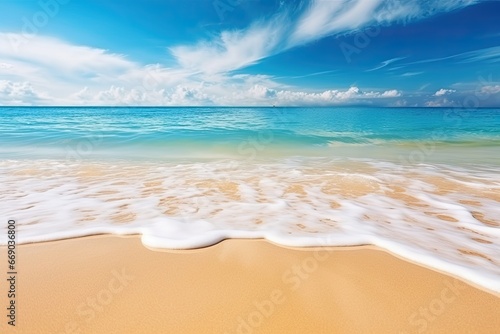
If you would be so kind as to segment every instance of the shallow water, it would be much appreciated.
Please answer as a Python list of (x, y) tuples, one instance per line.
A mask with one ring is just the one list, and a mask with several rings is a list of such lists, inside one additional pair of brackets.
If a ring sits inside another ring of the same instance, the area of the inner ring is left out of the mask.
[[(453, 125), (443, 118), (444, 110), (352, 108), (339, 109), (271, 108), (186, 108), (154, 109), (16, 108), (0, 110), (2, 141), (0, 145), (0, 208), (5, 217), (17, 219), (19, 242), (34, 242), (102, 233), (141, 234), (143, 243), (157, 248), (191, 248), (211, 245), (225, 238), (264, 238), (279, 244), (299, 247), (374, 244), (414, 261), (461, 277), (500, 293), (500, 185), (499, 136), (500, 111), (483, 109)], [(0, 243), (7, 243), (4, 225)]]
[(380, 158), (413, 163), (434, 161), (459, 163), (474, 162), (500, 163), (499, 151), (500, 145), (500, 109), (467, 110), (463, 109), (353, 108), (0, 108), (0, 129), (2, 136), (0, 143), (0, 158), (109, 159), (170, 161), (174, 159), (206, 159), (229, 158), (251, 160), (262, 158), (295, 156)]

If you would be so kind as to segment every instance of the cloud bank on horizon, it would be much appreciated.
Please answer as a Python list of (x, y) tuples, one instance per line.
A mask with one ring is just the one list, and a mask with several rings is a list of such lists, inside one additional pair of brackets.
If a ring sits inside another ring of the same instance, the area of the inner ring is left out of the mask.
[[(168, 0), (162, 5), (170, 14), (167, 26), (156, 1), (127, 1), (119, 8), (106, 7), (101, 3), (89, 0), (41, 0), (21, 2), (8, 2), (0, 5), (0, 13), (11, 13), (10, 20), (0, 22), (0, 105), (236, 105), (328, 106), (333, 105), (416, 106), (500, 106), (500, 81), (498, 67), (500, 60), (500, 26), (495, 17), (493, 8), (500, 9), (500, 2), (473, 0), (321, 0), (302, 1), (220, 0), (199, 1), (200, 7)], [(82, 7), (91, 12), (100, 11), (107, 15), (86, 17)], [(131, 16), (124, 20), (123, 10)], [(192, 13), (184, 17), (179, 13)]]

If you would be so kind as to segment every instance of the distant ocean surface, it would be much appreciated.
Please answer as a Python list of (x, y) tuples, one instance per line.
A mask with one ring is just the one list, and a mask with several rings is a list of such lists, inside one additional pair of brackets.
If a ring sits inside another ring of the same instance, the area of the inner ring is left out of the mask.
[[(103, 233), (140, 234), (145, 245), (156, 248), (192, 248), (210, 245), (226, 238), (265, 238), (278, 244), (299, 247), (373, 244), (416, 262), (456, 275), (500, 293), (500, 109), (366, 108), (89, 108), (1, 107), (0, 112), (0, 210), (5, 218), (18, 220), (19, 242), (36, 242)], [(6, 223), (1, 236), (0, 244), (6, 244)]]
[(0, 147), (0, 158), (12, 158), (103, 159), (135, 159), (154, 160), (223, 158), (254, 159), (293, 156), (312, 156), (334, 158), (382, 158), (413, 162), (446, 161), (450, 159), (457, 163), (482, 162), (500, 164), (500, 155), (496, 154), (500, 146), (500, 109), (482, 109), (476, 110), (454, 109), (344, 108), (0, 108), (0, 129), (2, 136)]

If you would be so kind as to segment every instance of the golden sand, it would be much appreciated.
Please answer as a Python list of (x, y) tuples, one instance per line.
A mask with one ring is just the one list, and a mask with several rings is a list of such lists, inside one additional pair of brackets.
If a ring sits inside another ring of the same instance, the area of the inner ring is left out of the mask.
[[(500, 326), (500, 298), (471, 286), (459, 280), (399, 259), (383, 251), (365, 247), (350, 248), (285, 249), (260, 240), (228, 240), (208, 248), (186, 251), (155, 251), (145, 248), (137, 237), (100, 236), (29, 245), (18, 246), (17, 316), (16, 327), (7, 326), (5, 315), (0, 325), (0, 333), (53, 334), (89, 333), (300, 333), (497, 333)], [(6, 291), (1, 291), (1, 306), (7, 305)], [(1, 261), (1, 271), (6, 272), (6, 261)], [(6, 284), (0, 284), (1, 289), (6, 290)]]

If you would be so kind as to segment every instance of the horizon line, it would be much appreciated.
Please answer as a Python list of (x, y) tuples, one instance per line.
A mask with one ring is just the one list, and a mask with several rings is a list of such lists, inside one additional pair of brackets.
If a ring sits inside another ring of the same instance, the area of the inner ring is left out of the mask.
[(342, 105), (320, 106), (315, 105), (293, 106), (271, 106), (267, 105), (263, 106), (253, 106), (243, 105), (239, 106), (223, 105), (219, 106), (209, 105), (204, 106), (196, 105), (176, 106), (154, 105), (143, 106), (137, 105), (126, 106), (122, 105), (111, 106), (93, 105), (84, 106), (74, 105), (53, 105), (55, 106), (47, 105), (32, 105), (28, 106), (18, 105), (14, 106), (4, 105), (6, 106), (0, 105), (0, 108), (267, 108), (271, 109), (276, 108), (380, 108), (403, 109), (465, 109), (469, 110), (484, 109), (500, 109), (500, 106), (490, 106), (469, 108), (464, 106), (384, 106), (362, 105)]

